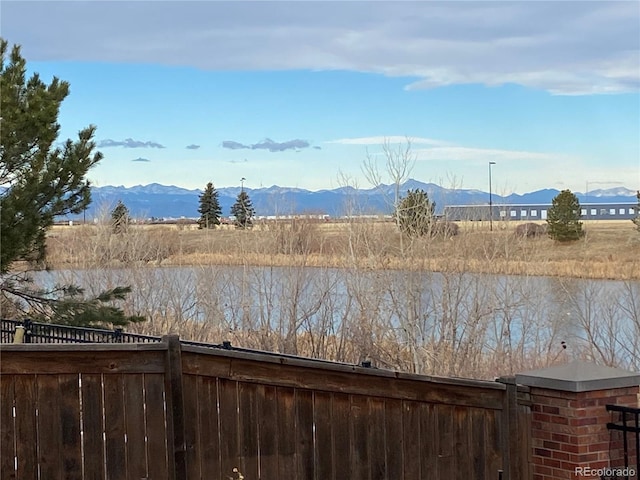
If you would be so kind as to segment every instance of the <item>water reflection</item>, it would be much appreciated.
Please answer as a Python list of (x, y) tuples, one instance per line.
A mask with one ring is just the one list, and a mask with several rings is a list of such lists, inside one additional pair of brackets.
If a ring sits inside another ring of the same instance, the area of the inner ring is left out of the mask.
[(117, 285), (130, 285), (134, 289), (125, 306), (130, 313), (176, 321), (195, 321), (219, 331), (259, 332), (264, 341), (274, 332), (281, 343), (274, 347), (296, 354), (297, 338), (301, 333), (312, 340), (312, 355), (325, 355), (321, 350), (331, 348), (334, 354), (356, 348), (365, 356), (383, 350), (378, 363), (407, 362), (413, 371), (443, 373), (439, 367), (446, 364), (453, 374), (491, 354), (514, 365), (525, 364), (532, 358), (552, 358), (561, 353), (561, 341), (572, 352), (614, 365), (638, 368), (640, 327), (640, 282), (590, 280), (384, 270), (379, 271), (304, 267), (210, 267), (150, 268), (39, 272), (34, 279), (44, 286), (75, 282), (92, 294)]

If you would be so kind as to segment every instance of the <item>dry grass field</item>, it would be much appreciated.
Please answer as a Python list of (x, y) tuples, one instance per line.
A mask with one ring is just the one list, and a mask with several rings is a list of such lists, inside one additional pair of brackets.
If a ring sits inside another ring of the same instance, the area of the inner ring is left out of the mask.
[(502, 274), (555, 276), (580, 278), (640, 280), (640, 234), (630, 221), (584, 221), (586, 235), (582, 240), (565, 244), (557, 243), (547, 237), (521, 238), (514, 234), (516, 222), (494, 222), (492, 232), (486, 222), (462, 222), (457, 236), (411, 239), (401, 236), (393, 223), (364, 220), (325, 223), (306, 220), (287, 220), (276, 223), (257, 224), (252, 230), (242, 231), (228, 226), (210, 230), (200, 230), (182, 225), (134, 225), (124, 234), (113, 234), (107, 226), (96, 225), (55, 227), (49, 234), (48, 243), (49, 261), (53, 268), (102, 268), (130, 263), (156, 265), (296, 265), (378, 269), (417, 269), (435, 271), (461, 271)]

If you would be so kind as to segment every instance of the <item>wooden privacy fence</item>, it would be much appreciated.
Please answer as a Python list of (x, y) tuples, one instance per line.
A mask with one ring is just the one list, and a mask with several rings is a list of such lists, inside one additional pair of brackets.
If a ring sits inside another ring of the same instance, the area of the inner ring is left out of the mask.
[(319, 361), (181, 345), (177, 337), (170, 336), (155, 344), (53, 345), (4, 345), (1, 352), (0, 471), (1, 479), (87, 479), (132, 480), (195, 479), (212, 480), (238, 478), (241, 472), (245, 480), (418, 479), (526, 479), (526, 431), (519, 422), (523, 410), (515, 384), (434, 378)]

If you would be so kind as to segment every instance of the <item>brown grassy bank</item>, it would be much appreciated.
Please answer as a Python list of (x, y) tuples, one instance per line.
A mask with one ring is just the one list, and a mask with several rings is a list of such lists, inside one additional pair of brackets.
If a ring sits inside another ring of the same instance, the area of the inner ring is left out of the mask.
[(96, 268), (126, 264), (173, 265), (257, 265), (280, 266), (300, 265), (324, 267), (478, 272), (483, 273), (603, 279), (640, 280), (640, 235), (629, 221), (585, 221), (586, 236), (582, 240), (566, 244), (559, 244), (548, 238), (520, 238), (514, 234), (516, 222), (494, 222), (493, 232), (485, 222), (461, 222), (459, 235), (446, 238), (402, 239), (393, 223), (356, 220), (339, 223), (314, 223), (310, 221), (288, 221), (256, 225), (252, 230), (242, 231), (227, 227), (214, 230), (202, 230), (173, 226), (132, 226), (127, 234), (114, 235), (107, 226), (54, 227), (49, 236), (48, 245), (50, 265), (55, 268)]

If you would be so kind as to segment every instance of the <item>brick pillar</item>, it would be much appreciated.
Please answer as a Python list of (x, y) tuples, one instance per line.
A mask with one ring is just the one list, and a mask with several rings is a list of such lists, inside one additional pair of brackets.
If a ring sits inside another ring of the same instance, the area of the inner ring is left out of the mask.
[[(621, 432), (607, 430), (607, 423), (618, 420), (619, 414), (606, 411), (607, 404), (640, 407), (640, 374), (581, 362), (575, 362), (565, 365), (516, 375), (516, 382), (530, 387), (532, 420), (531, 425), (531, 457), (533, 480), (600, 479), (592, 470), (605, 469), (624, 466)], [(635, 470), (635, 437), (628, 435), (629, 441), (630, 466)], [(630, 478), (637, 479), (637, 473)]]

